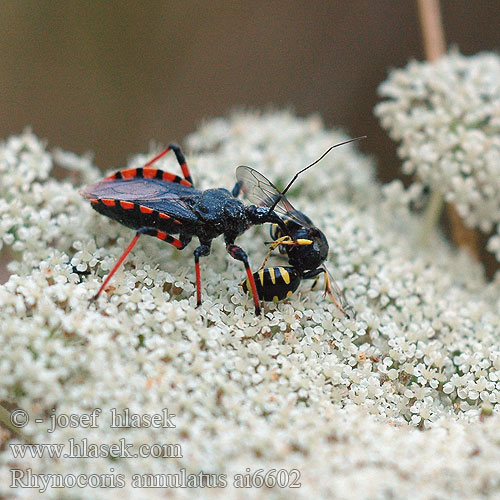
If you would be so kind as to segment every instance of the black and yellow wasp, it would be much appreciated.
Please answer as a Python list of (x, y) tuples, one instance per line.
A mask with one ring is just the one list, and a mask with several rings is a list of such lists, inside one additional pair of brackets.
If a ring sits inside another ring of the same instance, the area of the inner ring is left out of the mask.
[[(297, 173), (281, 193), (264, 175), (249, 166), (239, 166), (236, 171), (239, 190), (256, 206), (268, 207), (282, 218), (285, 228), (273, 224), (271, 231), (272, 241), (267, 255), (260, 269), (253, 274), (255, 283), (259, 297), (265, 301), (279, 301), (290, 297), (298, 288), (302, 280), (315, 279), (312, 289), (316, 286), (319, 276), (323, 273), (325, 295), (329, 296), (341, 312), (348, 317), (353, 317), (352, 308), (347, 302), (341, 290), (329, 273), (324, 263), (328, 256), (329, 246), (327, 238), (304, 213), (295, 209), (284, 195), (300, 174), (317, 163), (333, 148), (361, 138), (357, 138), (332, 146), (320, 158)], [(271, 252), (279, 246), (281, 254), (287, 254), (288, 266), (265, 267)], [(249, 279), (241, 283), (244, 290), (252, 294)]]

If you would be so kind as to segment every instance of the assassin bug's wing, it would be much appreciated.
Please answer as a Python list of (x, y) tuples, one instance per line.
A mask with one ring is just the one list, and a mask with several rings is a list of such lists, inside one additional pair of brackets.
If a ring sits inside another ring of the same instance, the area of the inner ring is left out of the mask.
[(325, 295), (328, 295), (332, 300), (340, 311), (349, 319), (353, 319), (354, 315), (353, 309), (347, 301), (342, 291), (324, 264), (320, 267), (325, 271)]
[(110, 199), (138, 204), (169, 215), (177, 219), (196, 222), (198, 219), (186, 201), (197, 196), (200, 192), (192, 187), (176, 183), (160, 181), (155, 179), (137, 178), (131, 179), (105, 180), (86, 187), (82, 189), (81, 194), (86, 198), (90, 200), (95, 199)]
[(311, 222), (302, 216), (301, 212), (295, 209), (285, 196), (263, 175), (253, 168), (246, 166), (239, 166), (236, 170), (236, 177), (240, 184), (240, 188), (245, 197), (251, 202), (257, 206), (272, 207), (279, 198), (278, 203), (274, 206), (274, 211), (285, 219), (292, 220), (304, 227), (312, 227)]

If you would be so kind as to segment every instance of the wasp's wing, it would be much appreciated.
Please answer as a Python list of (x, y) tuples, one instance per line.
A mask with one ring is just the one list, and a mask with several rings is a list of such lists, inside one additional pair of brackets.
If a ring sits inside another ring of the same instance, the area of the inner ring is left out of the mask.
[(171, 182), (163, 182), (159, 180), (140, 178), (132, 178), (134, 179), (112, 180), (105, 180), (86, 187), (82, 189), (81, 194), (88, 199), (111, 199), (121, 201), (126, 201), (139, 204), (160, 212), (165, 213), (177, 219), (196, 222), (198, 218), (189, 205), (188, 200), (197, 196), (200, 192), (194, 188)]
[(332, 300), (340, 311), (349, 319), (353, 319), (354, 315), (353, 309), (347, 301), (342, 291), (324, 264), (320, 267), (325, 271), (325, 292)]
[(240, 184), (240, 188), (245, 197), (251, 202), (257, 206), (272, 207), (278, 198), (279, 200), (274, 209), (274, 211), (285, 219), (290, 219), (305, 227), (310, 227), (311, 223), (303, 217), (300, 211), (296, 210), (283, 194), (263, 175), (253, 168), (246, 166), (239, 166), (236, 170), (236, 177)]

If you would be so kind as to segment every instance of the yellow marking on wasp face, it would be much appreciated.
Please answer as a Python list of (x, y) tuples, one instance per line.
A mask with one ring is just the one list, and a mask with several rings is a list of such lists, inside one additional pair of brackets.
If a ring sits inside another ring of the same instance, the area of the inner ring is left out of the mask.
[(289, 290), (286, 295), (286, 298), (288, 298), (294, 293), (290, 290)]
[(280, 272), (284, 282), (287, 284), (289, 284), (291, 280), (290, 281), (290, 276), (288, 272), (285, 268), (281, 267), (278, 268)]
[(299, 239), (295, 240), (295, 242), (296, 244), (301, 246), (302, 245), (310, 245), (314, 242), (312, 240), (306, 239)]
[(276, 284), (276, 280), (274, 268), (269, 268), (268, 271), (273, 285)]
[(273, 299), (274, 302), (279, 302), (279, 300), (278, 296), (274, 296)]
[(261, 283), (261, 286), (264, 286), (264, 270), (262, 270), (264, 269), (260, 270), (258, 274), (259, 274), (259, 279)]

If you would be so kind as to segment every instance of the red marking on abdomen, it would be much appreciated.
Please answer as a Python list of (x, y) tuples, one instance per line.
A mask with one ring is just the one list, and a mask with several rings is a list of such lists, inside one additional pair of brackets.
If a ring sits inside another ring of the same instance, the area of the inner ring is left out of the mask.
[(154, 168), (143, 168), (143, 177), (146, 178), (154, 178), (156, 175), (158, 170)]
[(129, 209), (133, 209), (134, 207), (134, 203), (126, 201), (120, 201), (120, 203), (121, 207), (128, 210)]
[(129, 169), (121, 171), (122, 178), (124, 179), (128, 179), (136, 177), (137, 173), (137, 169), (135, 168), (131, 169)]
[(179, 177), (169, 172), (163, 172), (162, 177), (163, 180), (165, 181), (172, 182), (176, 182), (176, 178), (177, 180)]

